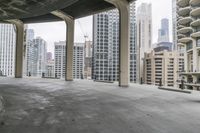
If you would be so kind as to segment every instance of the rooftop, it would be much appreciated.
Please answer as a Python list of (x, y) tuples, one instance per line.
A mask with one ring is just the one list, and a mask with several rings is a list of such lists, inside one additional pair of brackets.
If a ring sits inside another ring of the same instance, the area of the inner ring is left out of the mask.
[(121, 88), (116, 85), (118, 84), (101, 83), (84, 80), (76, 80), (72, 82), (68, 82), (60, 80), (48, 79), (24, 79), (4, 78), (0, 78), (0, 93), (4, 100), (4, 113), (0, 115), (0, 133), (9, 133), (14, 131), (16, 133), (61, 133), (65, 132), (74, 133), (199, 133), (200, 129), (199, 122), (200, 124), (200, 105), (200, 96), (198, 92), (194, 92), (191, 94), (187, 94), (160, 90), (153, 86), (131, 84), (129, 88)]

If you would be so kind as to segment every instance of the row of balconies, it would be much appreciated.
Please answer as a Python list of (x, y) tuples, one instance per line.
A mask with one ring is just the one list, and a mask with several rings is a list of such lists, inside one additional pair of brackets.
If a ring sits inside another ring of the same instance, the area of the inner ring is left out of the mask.
[(178, 17), (178, 39), (179, 45), (183, 45), (192, 41), (192, 38), (190, 37), (196, 38), (200, 37), (200, 30), (197, 30), (194, 28), (200, 26), (200, 0), (178, 0), (178, 3), (177, 3), (179, 7), (178, 11), (178, 15), (181, 17)]
[(179, 16), (184, 16), (182, 17), (189, 16), (193, 16), (194, 17), (199, 16), (200, 10), (200, 6), (199, 5), (197, 6), (193, 6), (187, 5), (189, 6), (183, 7), (178, 8), (178, 12), (177, 12)]
[(194, 28), (190, 27), (184, 27), (178, 30), (178, 41), (180, 45), (191, 42), (192, 40), (192, 38), (199, 38), (200, 36), (200, 28), (198, 27)]
[(200, 1), (198, 0), (178, 0), (178, 3), (177, 4), (181, 7), (186, 7), (190, 5), (193, 6), (199, 5), (200, 3)]

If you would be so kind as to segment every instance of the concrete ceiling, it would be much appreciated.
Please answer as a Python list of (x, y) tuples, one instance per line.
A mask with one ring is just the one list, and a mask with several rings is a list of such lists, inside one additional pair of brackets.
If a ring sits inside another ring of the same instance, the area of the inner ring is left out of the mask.
[[(94, 14), (104, 10), (115, 8), (112, 4), (108, 3), (103, 0), (0, 0), (0, 20), (19, 19), (21, 20), (25, 23), (46, 22), (53, 21), (60, 21), (60, 18), (56, 17), (49, 12), (51, 12), (56, 10), (60, 10), (71, 16), (75, 18), (78, 18)], [(134, 0), (128, 0), (129, 2)]]

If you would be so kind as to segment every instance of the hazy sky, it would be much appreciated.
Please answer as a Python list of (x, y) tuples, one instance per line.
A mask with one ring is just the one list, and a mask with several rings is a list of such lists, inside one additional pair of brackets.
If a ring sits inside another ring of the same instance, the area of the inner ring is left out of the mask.
[[(29, 24), (28, 27), (34, 29), (35, 33), (35, 36), (40, 36), (45, 40), (47, 41), (48, 45), (48, 51), (49, 51), (53, 52), (54, 44), (54, 42), (59, 41), (65, 40), (66, 38), (66, 27), (64, 22), (53, 22), (49, 23), (45, 23)], [(163, 18), (168, 18), (170, 23), (170, 35), (172, 34), (172, 24), (171, 20), (172, 16), (172, 0), (137, 0), (136, 5), (137, 8), (142, 2), (148, 3), (152, 3), (152, 9), (153, 29), (153, 42), (155, 43), (157, 40), (158, 32), (159, 27), (160, 29), (160, 20)], [(87, 17), (83, 18), (82, 18), (75, 21), (75, 42), (84, 42), (84, 36), (86, 33), (91, 41), (92, 39), (92, 16)], [(170, 36), (170, 40), (172, 40), (172, 37)]]

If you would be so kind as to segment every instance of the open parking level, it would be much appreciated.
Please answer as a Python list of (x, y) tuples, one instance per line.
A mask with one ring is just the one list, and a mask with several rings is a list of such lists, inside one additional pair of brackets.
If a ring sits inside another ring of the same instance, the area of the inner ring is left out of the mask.
[(91, 81), (81, 80), (70, 82), (60, 80), (48, 79), (24, 79), (4, 78), (0, 78), (0, 94), (4, 100), (4, 107), (5, 111), (0, 116), (0, 133), (199, 133), (200, 129), (200, 95), (197, 91), (191, 94), (187, 94), (160, 90), (153, 86), (144, 86), (132, 84), (129, 88), (121, 88), (116, 85), (118, 84), (100, 83)]

